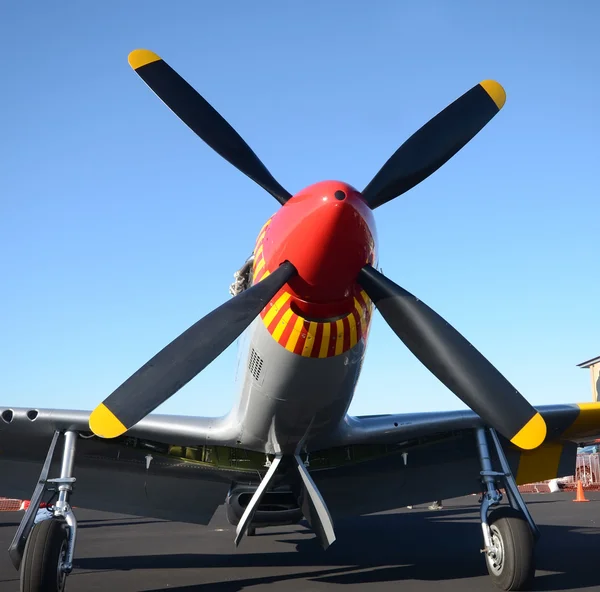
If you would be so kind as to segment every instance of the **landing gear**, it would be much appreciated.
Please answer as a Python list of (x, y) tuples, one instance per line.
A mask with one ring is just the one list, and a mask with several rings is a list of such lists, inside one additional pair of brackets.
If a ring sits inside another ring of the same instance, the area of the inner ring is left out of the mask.
[[(77, 527), (77, 523), (69, 502), (75, 480), (72, 476), (74, 463), (77, 434), (68, 430), (64, 435), (64, 444), (60, 478), (47, 479), (59, 434), (55, 433), (28, 509), (23, 518), (9, 549), (10, 558), (16, 569), (20, 571), (20, 592), (63, 592), (68, 574), (72, 572)], [(58, 498), (54, 505), (39, 517), (38, 512), (44, 493), (51, 490), (58, 492)]]
[[(506, 591), (532, 590), (535, 572), (534, 550), (536, 541), (539, 537), (539, 532), (518, 489), (496, 432), (492, 429), (488, 430), (494, 444), (499, 461), (502, 468), (501, 472), (494, 472), (489, 449), (486, 428), (477, 428), (476, 433), (478, 451), (481, 464), (481, 477), (484, 488), (481, 504), (481, 519), (484, 543), (482, 551), (485, 555), (488, 571), (497, 587)], [(504, 506), (489, 512), (490, 508), (499, 504), (502, 498), (499, 488), (504, 488), (511, 507)]]

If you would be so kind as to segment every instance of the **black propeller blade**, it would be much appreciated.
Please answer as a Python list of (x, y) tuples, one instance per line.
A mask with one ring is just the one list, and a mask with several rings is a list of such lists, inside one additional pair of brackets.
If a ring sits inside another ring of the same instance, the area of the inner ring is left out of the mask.
[(474, 137), (499, 111), (503, 107), (506, 97), (505, 92), (501, 85), (491, 80), (486, 80), (475, 86), (447, 107), (411, 136), (391, 157), (362, 192), (368, 204), (373, 209), (404, 193), (422, 181), (438, 169)]
[(241, 137), (209, 103), (173, 69), (157, 55), (149, 50), (137, 49), (130, 53), (128, 59), (130, 65), (144, 81), (173, 112), (215, 151), (266, 190), (283, 205), (291, 196), (275, 179), (256, 155)]
[(488, 424), (494, 427), (514, 444), (524, 449), (534, 449), (542, 443), (546, 435), (546, 425), (543, 418), (482, 354), (477, 351), (468, 341), (441, 317), (421, 301), (377, 271), (368, 264), (359, 272), (358, 281), (379, 310), (390, 327), (422, 363), (444, 384), (479, 415)]
[(100, 437), (111, 438), (119, 436), (142, 419), (191, 380), (226, 349), (251, 323), (260, 313), (265, 306), (296, 272), (292, 264), (286, 261), (275, 271), (253, 286), (211, 312), (175, 339), (121, 385), (92, 412), (89, 422), (91, 431)]

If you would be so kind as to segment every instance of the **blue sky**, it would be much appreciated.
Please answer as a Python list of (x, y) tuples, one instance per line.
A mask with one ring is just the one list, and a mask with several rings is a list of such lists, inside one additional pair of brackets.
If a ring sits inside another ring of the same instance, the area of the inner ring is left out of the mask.
[[(600, 119), (598, 115), (600, 39), (596, 28), (600, 11), (597, 3), (527, 2), (316, 2), (113, 2), (3, 3), (0, 12), (0, 50), (4, 89), (0, 96), (0, 265), (3, 280), (0, 292), (0, 405), (91, 409), (171, 339), (227, 298), (232, 275), (250, 252), (258, 230), (279, 204), (209, 149), (160, 102), (127, 65), (127, 53), (140, 46), (157, 52), (205, 96), (238, 130), (280, 182), (293, 193), (314, 182), (333, 177), (363, 188), (402, 142), (441, 109), (482, 79), (493, 78), (504, 84), (508, 97), (505, 108), (468, 146), (420, 186), (376, 211), (381, 263), (385, 274), (432, 306), (477, 346), (533, 404), (590, 400), (589, 376), (575, 364), (600, 354), (597, 321), (600, 275), (597, 271)], [(364, 368), (351, 411), (356, 414), (462, 408), (462, 404), (423, 368), (376, 315)], [(209, 415), (226, 413), (233, 399), (238, 346), (234, 344), (210, 367), (159, 409), (164, 412)]]

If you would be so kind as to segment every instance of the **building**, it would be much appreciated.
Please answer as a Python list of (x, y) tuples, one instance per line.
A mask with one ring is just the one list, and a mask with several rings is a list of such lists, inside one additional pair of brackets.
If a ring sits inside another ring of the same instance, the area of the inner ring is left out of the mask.
[(600, 386), (600, 356), (599, 356), (577, 365), (577, 366), (581, 368), (589, 368), (590, 372), (592, 388), (592, 401), (599, 402)]

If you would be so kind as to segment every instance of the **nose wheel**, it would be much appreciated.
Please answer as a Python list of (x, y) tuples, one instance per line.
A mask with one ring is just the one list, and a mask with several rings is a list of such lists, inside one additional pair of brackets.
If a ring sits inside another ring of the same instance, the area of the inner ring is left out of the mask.
[(67, 574), (63, 568), (66, 561), (69, 536), (66, 523), (62, 519), (52, 518), (40, 522), (34, 526), (27, 540), (20, 571), (20, 592), (63, 592), (65, 585)]

